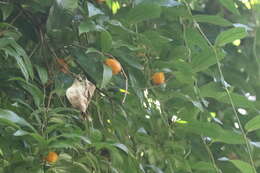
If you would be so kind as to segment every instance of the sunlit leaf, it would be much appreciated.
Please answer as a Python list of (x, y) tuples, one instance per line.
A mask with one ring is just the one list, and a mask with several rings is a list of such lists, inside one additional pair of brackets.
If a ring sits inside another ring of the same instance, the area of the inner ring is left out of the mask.
[(220, 33), (216, 39), (215, 44), (215, 45), (219, 46), (223, 46), (228, 43), (230, 43), (238, 39), (241, 39), (247, 36), (247, 33), (245, 29), (240, 27), (238, 28), (233, 28)]
[(19, 116), (15, 113), (9, 110), (1, 109), (0, 110), (0, 119), (9, 121), (13, 123), (17, 124), (21, 126), (26, 126), (30, 128), (31, 130), (36, 131), (34, 127), (24, 119), (23, 118)]
[(235, 166), (243, 173), (254, 173), (254, 171), (250, 164), (240, 160), (231, 160), (229, 161), (235, 165), (233, 166)]
[(260, 116), (256, 116), (253, 118), (245, 124), (245, 129), (249, 132), (254, 131), (260, 129)]

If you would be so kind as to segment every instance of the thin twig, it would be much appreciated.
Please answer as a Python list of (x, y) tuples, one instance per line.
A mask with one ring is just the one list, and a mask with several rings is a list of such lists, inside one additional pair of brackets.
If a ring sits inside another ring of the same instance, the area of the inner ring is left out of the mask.
[(37, 50), (39, 48), (40, 44), (36, 44), (35, 46), (28, 57), (31, 58)]
[(122, 72), (125, 78), (125, 90), (124, 97), (122, 101), (122, 103), (123, 105), (125, 101), (128, 93), (128, 78), (123, 68), (122, 67)]
[(10, 25), (13, 25), (14, 23), (23, 13), (21, 10), (18, 14), (18, 15), (15, 16), (10, 23)]
[(221, 172), (218, 168), (215, 162), (215, 160), (213, 154), (210, 149), (208, 145), (206, 143), (202, 136), (201, 135), (201, 139), (205, 147), (210, 158), (214, 168), (215, 168), (218, 173), (222, 173)]

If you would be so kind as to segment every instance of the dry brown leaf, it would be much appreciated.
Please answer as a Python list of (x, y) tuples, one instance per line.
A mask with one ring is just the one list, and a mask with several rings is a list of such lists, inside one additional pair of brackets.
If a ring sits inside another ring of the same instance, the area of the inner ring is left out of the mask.
[(80, 110), (81, 112), (86, 113), (86, 111), (93, 95), (96, 88), (96, 86), (92, 83), (86, 79), (84, 80), (83, 81), (80, 77), (79, 79), (75, 79), (71, 87), (68, 88), (66, 92), (66, 96), (73, 107)]

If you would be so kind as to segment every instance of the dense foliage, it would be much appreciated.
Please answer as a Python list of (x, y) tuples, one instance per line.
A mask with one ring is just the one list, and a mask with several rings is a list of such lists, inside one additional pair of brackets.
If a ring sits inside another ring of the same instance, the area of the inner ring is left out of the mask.
[[(260, 0), (254, 0), (141, 0), (26, 0), (0, 0), (1, 17), (0, 30), (0, 173), (166, 173), (260, 173), (260, 114), (260, 26)], [(66, 91), (79, 75), (95, 84), (97, 87), (85, 114), (73, 107), (66, 97)], [(115, 73), (104, 63), (107, 58), (115, 58), (120, 64), (116, 66), (120, 69)], [(159, 78), (152, 75), (157, 72), (161, 72)], [(162, 82), (151, 82), (156, 79)]]

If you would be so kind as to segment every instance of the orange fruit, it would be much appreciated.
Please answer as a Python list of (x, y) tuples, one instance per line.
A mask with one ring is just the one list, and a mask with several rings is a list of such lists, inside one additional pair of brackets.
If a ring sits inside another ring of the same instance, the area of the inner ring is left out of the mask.
[(69, 68), (67, 62), (65, 60), (61, 58), (57, 58), (56, 60), (59, 66), (59, 70), (66, 74), (69, 72)]
[(50, 163), (54, 163), (58, 160), (58, 156), (56, 152), (49, 152), (47, 156), (45, 158), (46, 161)]
[(158, 85), (165, 83), (165, 76), (163, 72), (157, 72), (152, 75), (152, 80), (153, 84)]
[(114, 75), (119, 73), (120, 71), (121, 73), (122, 68), (120, 63), (115, 59), (111, 58), (109, 58), (105, 60), (105, 64), (108, 66), (112, 69), (112, 72)]

